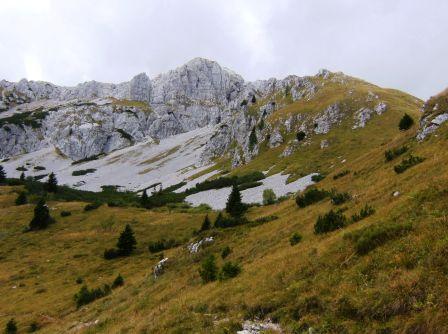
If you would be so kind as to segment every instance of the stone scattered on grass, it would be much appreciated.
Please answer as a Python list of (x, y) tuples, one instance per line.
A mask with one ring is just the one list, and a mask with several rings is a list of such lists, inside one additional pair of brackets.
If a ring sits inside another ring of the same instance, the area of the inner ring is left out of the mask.
[(205, 238), (200, 240), (200, 241), (193, 243), (189, 244), (187, 247), (190, 253), (193, 254), (198, 253), (198, 252), (203, 245), (212, 243), (214, 242), (214, 238), (212, 237), (207, 237)]
[(162, 275), (166, 266), (168, 259), (169, 258), (162, 258), (164, 259), (160, 260), (154, 268), (153, 272), (154, 274), (154, 278), (156, 279), (161, 275)]

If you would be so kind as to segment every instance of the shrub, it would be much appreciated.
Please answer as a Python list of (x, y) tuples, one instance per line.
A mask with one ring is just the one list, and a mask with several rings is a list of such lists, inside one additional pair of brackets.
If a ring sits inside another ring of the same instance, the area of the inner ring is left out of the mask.
[(332, 191), (331, 200), (334, 205), (340, 205), (350, 200), (351, 199), (351, 195), (349, 193), (345, 192), (341, 193), (333, 192)]
[(35, 208), (34, 209), (34, 216), (29, 225), (29, 230), (41, 230), (47, 228), (50, 224), (54, 222), (53, 218), (50, 215), (48, 206), (46, 204), (44, 199), (40, 199)]
[(412, 228), (412, 224), (377, 224), (375, 225), (369, 226), (361, 230), (348, 234), (347, 238), (353, 241), (355, 245), (356, 252), (360, 255), (364, 255), (387, 242), (387, 241), (395, 239), (404, 235), (408, 233)]
[(318, 202), (324, 199), (329, 196), (329, 192), (324, 190), (320, 190), (316, 188), (311, 188), (296, 197), (296, 202), (298, 206), (302, 208)]
[(249, 102), (245, 99), (241, 101), (243, 102), (240, 103), (240, 106), (246, 106), (248, 103)]
[(38, 331), (40, 327), (38, 323), (34, 322), (32, 323), (31, 323), (28, 331), (30, 332), (34, 332)]
[(3, 166), (0, 165), (0, 183), (4, 183), (6, 179), (6, 173)]
[(120, 235), (117, 244), (117, 248), (119, 252), (122, 256), (127, 256), (131, 254), (135, 249), (137, 243), (132, 229), (130, 225), (128, 223), (125, 228), (121, 234)]
[(278, 216), (274, 215), (268, 215), (270, 216), (266, 216), (260, 217), (249, 223), (251, 227), (252, 226), (256, 226), (273, 221), (278, 219)]
[(208, 215), (206, 215), (200, 229), (200, 231), (205, 231), (210, 229), (211, 227), (211, 223), (209, 218)]
[(223, 266), (220, 272), (219, 277), (220, 280), (225, 280), (236, 277), (241, 271), (241, 267), (236, 263), (228, 262), (226, 262)]
[(263, 182), (257, 181), (253, 181), (251, 182), (247, 182), (242, 184), (238, 186), (238, 189), (241, 191), (251, 188), (257, 187), (263, 184)]
[(299, 233), (295, 232), (290, 238), (289, 240), (291, 245), (292, 246), (293, 246), (299, 243), (302, 239), (302, 237)]
[(34, 166), (33, 169), (39, 171), (45, 170), (47, 169), (43, 166)]
[(25, 192), (23, 190), (22, 193), (21, 191), (15, 201), (15, 204), (18, 206), (22, 205), (27, 204), (28, 200), (27, 202), (27, 197)]
[(110, 288), (107, 284), (102, 288), (98, 288), (90, 290), (88, 288), (86, 285), (82, 286), (79, 292), (75, 294), (74, 299), (78, 308), (84, 305), (86, 305), (92, 302), (109, 294), (110, 294)]
[(267, 205), (274, 204), (276, 200), (276, 196), (275, 192), (271, 189), (264, 189), (263, 192), (263, 205)]
[(345, 226), (346, 222), (346, 218), (340, 210), (336, 211), (330, 210), (328, 213), (322, 216), (320, 215), (317, 220), (314, 226), (314, 230), (315, 234), (320, 234), (330, 232), (341, 228)]
[(394, 171), (398, 174), (402, 173), (411, 167), (412, 167), (424, 161), (424, 158), (416, 156), (410, 155), (409, 158), (405, 159), (398, 165), (394, 166)]
[(104, 259), (108, 260), (113, 259), (114, 259), (120, 256), (120, 255), (117, 249), (113, 248), (109, 249), (106, 249), (104, 252), (104, 256), (103, 254)]
[(91, 211), (96, 209), (100, 207), (103, 204), (100, 202), (93, 202), (95, 203), (91, 203), (87, 204), (84, 208), (84, 211)]
[(7, 323), (5, 329), (5, 334), (16, 334), (18, 330), (17, 327), (17, 325), (14, 319), (12, 317)]
[(90, 173), (94, 173), (96, 170), (96, 169), (90, 168), (91, 169), (80, 170), (76, 170), (72, 172), (72, 176), (82, 176)]
[(75, 282), (77, 283), (75, 284), (82, 284), (83, 283), (83, 279), (80, 277), (78, 277)]
[(230, 255), (231, 251), (231, 248), (228, 246), (227, 246), (223, 248), (221, 252), (221, 258), (224, 259), (229, 255)]
[(321, 174), (314, 174), (313, 176), (312, 174), (311, 180), (316, 183), (319, 182), (325, 178), (325, 176)]
[(71, 216), (72, 213), (69, 211), (61, 211), (60, 216), (62, 217), (66, 217)]
[(255, 104), (253, 103), (256, 103), (256, 99), (255, 95), (252, 95), (251, 102), (251, 103)]
[(375, 209), (369, 205), (367, 204), (361, 209), (359, 214), (354, 214), (352, 217), (352, 222), (357, 222), (375, 213)]
[(345, 170), (333, 176), (333, 179), (336, 180), (340, 178), (349, 174), (350, 174), (350, 170)]
[(243, 217), (234, 217), (236, 218), (230, 217), (226, 217), (220, 213), (219, 213), (215, 221), (214, 226), (216, 228), (229, 228), (248, 223), (248, 221)]
[(402, 146), (400, 147), (385, 151), (385, 157), (386, 161), (392, 161), (392, 160), (408, 151), (408, 147), (406, 146)]
[(50, 173), (45, 187), (47, 192), (49, 192), (56, 193), (58, 189), (58, 182), (56, 177), (54, 173)]
[(403, 131), (410, 129), (413, 126), (414, 122), (414, 121), (411, 116), (410, 116), (406, 113), (401, 119), (399, 123), (399, 129)]
[(299, 142), (305, 139), (306, 137), (306, 135), (304, 131), (299, 131), (296, 135), (296, 137)]
[(118, 287), (120, 287), (124, 285), (124, 281), (123, 277), (119, 274), (114, 280), (112, 284), (111, 288), (114, 289)]
[(27, 168), (23, 166), (20, 166), (15, 169), (18, 171), (24, 172), (29, 170)]
[(217, 279), (217, 275), (218, 269), (215, 262), (215, 258), (214, 255), (210, 255), (202, 262), (201, 267), (199, 270), (199, 273), (202, 279), (203, 283), (214, 281)]
[(175, 247), (176, 247), (180, 244), (176, 240), (172, 239), (167, 240), (163, 239), (153, 242), (150, 242), (148, 246), (148, 249), (150, 253), (156, 253), (165, 250)]

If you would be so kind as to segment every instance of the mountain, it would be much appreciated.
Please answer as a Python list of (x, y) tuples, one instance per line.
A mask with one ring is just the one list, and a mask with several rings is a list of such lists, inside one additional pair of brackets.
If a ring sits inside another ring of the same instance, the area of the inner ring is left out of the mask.
[[(2, 98), (6, 107), (1, 119), (2, 156), (7, 178), (0, 181), (0, 295), (0, 329), (14, 321), (20, 332), (59, 333), (264, 333), (447, 333), (448, 267), (447, 193), (448, 185), (448, 122), (444, 122), (448, 109), (446, 90), (425, 102), (398, 90), (382, 88), (344, 74), (324, 70), (313, 76), (249, 82), (211, 61), (196, 59), (177, 69), (149, 80), (138, 93), (142, 101), (130, 96), (130, 83), (114, 85), (96, 83), (95, 96), (78, 87), (62, 88), (40, 83), (29, 86), (49, 87), (43, 98), (14, 88), (20, 84), (3, 84)], [(244, 214), (232, 218), (225, 208), (232, 188), (241, 190)], [(28, 229), (35, 214), (53, 217), (44, 229)], [(60, 182), (55, 192), (49, 191), (45, 175), (53, 171)], [(146, 200), (138, 191), (148, 188)], [(17, 179), (22, 171), (28, 176), (25, 180)]]
[[(308, 77), (289, 76), (282, 80), (273, 79), (247, 82), (240, 76), (210, 60), (196, 58), (180, 67), (151, 79), (144, 74), (139, 74), (129, 81), (115, 85), (92, 81), (72, 87), (61, 87), (48, 83), (22, 80), (18, 83), (0, 82), (0, 91), (5, 111), (0, 114), (0, 156), (9, 175), (18, 177), (22, 170), (26, 170), (26, 175), (42, 178), (51, 171), (56, 172), (62, 182), (82, 189), (99, 191), (101, 186), (113, 184), (131, 190), (139, 190), (158, 182), (167, 187), (192, 178), (206, 171), (227, 170), (247, 164), (253, 160), (266, 161), (265, 151), (270, 151), (270, 163), (262, 167), (266, 170), (275, 164), (278, 171), (299, 151), (306, 152), (317, 143), (322, 147), (335, 144), (333, 128), (352, 128), (350, 135), (357, 136), (370, 121), (379, 129), (384, 126), (377, 116), (387, 122), (405, 112), (417, 115), (422, 101), (400, 92), (381, 88), (342, 74), (322, 70), (316, 76)], [(298, 132), (303, 132), (307, 138), (300, 142), (295, 139)], [(96, 170), (90, 174), (74, 176), (80, 170)]]

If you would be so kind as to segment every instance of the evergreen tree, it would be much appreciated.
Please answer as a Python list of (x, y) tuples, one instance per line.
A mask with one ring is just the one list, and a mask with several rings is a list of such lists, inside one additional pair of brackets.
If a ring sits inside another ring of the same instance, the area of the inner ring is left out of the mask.
[(17, 327), (15, 320), (12, 317), (7, 323), (5, 329), (5, 334), (16, 334), (18, 330)]
[(6, 178), (6, 173), (2, 165), (0, 165), (0, 183), (1, 183), (5, 182)]
[(206, 215), (202, 224), (200, 231), (202, 231), (209, 230), (211, 227), (211, 223), (208, 217), (208, 215)]
[(405, 114), (401, 119), (399, 123), (399, 129), (402, 130), (407, 130), (412, 127), (413, 123), (414, 125), (414, 119), (413, 121), (412, 117), (407, 114)]
[(121, 255), (126, 256), (130, 255), (136, 247), (136, 240), (134, 236), (134, 232), (129, 224), (127, 224), (124, 230), (121, 234), (118, 240), (117, 245), (118, 250)]
[(25, 174), (23, 171), (20, 176), (20, 181), (25, 181)]
[(22, 205), (27, 204), (27, 197), (25, 192), (23, 190), (22, 193), (21, 191), (15, 201), (15, 204), (18, 205)]
[(304, 131), (299, 131), (296, 135), (296, 137), (299, 142), (305, 139), (306, 137), (306, 135)]
[(34, 210), (34, 216), (30, 223), (29, 228), (31, 230), (39, 230), (47, 228), (49, 224), (53, 222), (53, 220), (51, 216), (50, 215), (48, 207), (46, 204), (44, 199), (40, 199), (36, 206)]
[(56, 177), (54, 173), (52, 171), (49, 176), (46, 185), (46, 190), (49, 192), (53, 192), (53, 193), (57, 192), (58, 182)]
[(200, 270), (199, 268), (199, 273), (204, 283), (215, 281), (217, 278), (218, 269), (216, 264), (214, 255), (209, 255), (202, 263)]
[(148, 203), (148, 197), (146, 188), (143, 192), (143, 193), (140, 199), (140, 203), (142, 207), (146, 207)]
[(214, 227), (217, 228), (223, 227), (224, 218), (221, 212), (219, 212), (217, 217), (216, 218), (214, 223)]
[(241, 198), (241, 194), (236, 184), (234, 184), (232, 188), (232, 190), (228, 198), (226, 205), (226, 212), (230, 214), (233, 218), (239, 217), (243, 215), (246, 209), (245, 205), (242, 203)]
[(255, 127), (253, 127), (249, 137), (249, 150), (252, 151), (255, 146), (258, 142), (258, 139), (257, 139)]

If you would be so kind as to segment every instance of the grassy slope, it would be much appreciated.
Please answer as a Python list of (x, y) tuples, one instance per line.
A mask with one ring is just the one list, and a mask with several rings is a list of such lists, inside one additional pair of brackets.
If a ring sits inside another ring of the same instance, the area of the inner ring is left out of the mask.
[[(16, 188), (0, 187), (1, 266), (0, 273), (0, 292), (4, 302), (0, 304), (0, 327), (11, 317), (15, 317), (21, 328), (35, 320), (45, 325), (41, 333), (65, 332), (78, 321), (100, 320), (100, 325), (90, 329), (87, 333), (221, 333), (247, 316), (259, 315), (273, 317), (289, 332), (305, 323), (328, 333), (374, 333), (389, 327), (394, 332), (421, 333), (446, 332), (447, 273), (448, 235), (446, 196), (448, 152), (440, 148), (446, 147), (448, 129), (446, 125), (439, 130), (440, 135), (418, 145), (411, 139), (415, 129), (402, 134), (394, 127), (402, 112), (397, 105), (398, 112), (389, 111), (381, 117), (375, 117), (365, 129), (349, 133), (336, 129), (328, 134), (334, 143), (327, 152), (311, 146), (287, 159), (282, 164), (298, 173), (314, 168), (318, 161), (322, 170), (331, 174), (318, 187), (350, 192), (355, 198), (346, 204), (346, 215), (351, 216), (367, 203), (375, 207), (377, 213), (360, 222), (323, 236), (313, 235), (313, 226), (318, 216), (333, 207), (328, 200), (300, 210), (291, 199), (276, 205), (251, 209), (248, 216), (253, 218), (275, 214), (280, 219), (255, 227), (243, 226), (226, 230), (212, 231), (218, 241), (194, 257), (182, 247), (163, 252), (171, 261), (166, 273), (155, 282), (152, 278), (152, 268), (159, 258), (148, 254), (146, 247), (148, 242), (163, 237), (173, 237), (179, 240), (190, 238), (193, 230), (199, 227), (204, 214), (144, 210), (133, 208), (102, 208), (88, 213), (83, 212), (83, 203), (49, 203), (58, 222), (45, 231), (25, 234), (21, 232), (32, 216), (32, 206), (13, 207)], [(356, 255), (352, 242), (343, 238), (345, 233), (368, 226), (411, 221), (413, 229), (408, 235), (386, 243), (364, 256)], [(233, 249), (228, 259), (242, 263), (243, 272), (234, 280), (203, 285), (197, 272), (200, 260), (208, 253), (217, 254), (226, 244)], [(127, 283), (110, 295), (78, 310), (72, 299), (80, 286), (75, 283), (76, 277), (82, 277), (91, 288), (110, 282), (120, 272)], [(103, 250), (114, 245), (117, 236), (128, 221), (133, 226), (139, 243), (137, 253), (130, 258), (108, 261), (102, 259)], [(400, 160), (384, 163), (384, 150), (406, 143), (410, 144), (412, 153), (427, 158), (424, 162), (399, 175), (394, 174), (393, 167)], [(280, 149), (267, 152), (241, 170), (260, 169), (277, 160)], [(299, 245), (291, 247), (288, 240), (292, 232), (300, 232), (304, 238)], [(331, 176), (345, 169), (352, 170), (351, 174), (334, 181)], [(71, 217), (60, 218), (58, 212), (69, 209), (74, 213)], [(392, 197), (392, 191), (401, 191), (401, 196)], [(346, 164), (340, 164), (340, 155), (347, 159)], [(318, 157), (312, 158), (313, 147)]]

